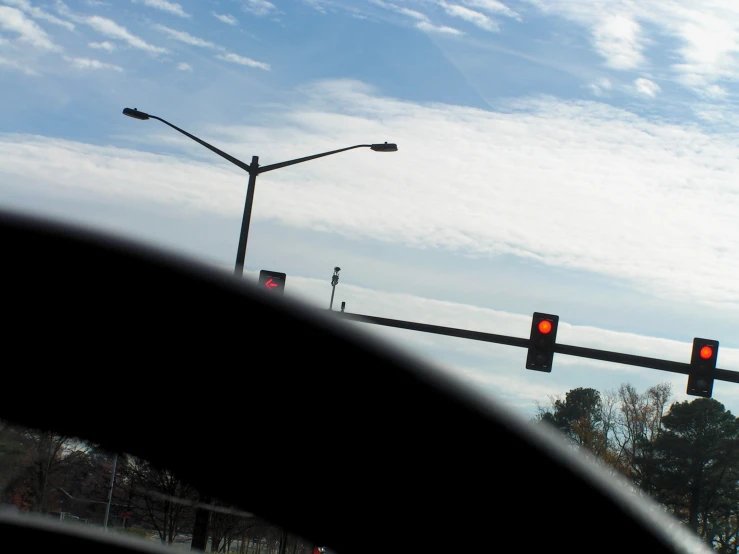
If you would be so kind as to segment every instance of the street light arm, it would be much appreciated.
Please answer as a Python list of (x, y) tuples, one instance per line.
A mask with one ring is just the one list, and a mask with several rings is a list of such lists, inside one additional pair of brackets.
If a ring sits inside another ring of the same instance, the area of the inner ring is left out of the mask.
[(251, 174), (252, 168), (250, 166), (206, 142), (161, 118), (153, 115), (149, 115), (149, 118), (158, 120), (197, 142), (245, 171)]
[(259, 167), (257, 172), (261, 173), (304, 162), (319, 158), (353, 149), (365, 147), (369, 148), (373, 145), (367, 144), (362, 144), (327, 152), (309, 156), (287, 161), (268, 165)]

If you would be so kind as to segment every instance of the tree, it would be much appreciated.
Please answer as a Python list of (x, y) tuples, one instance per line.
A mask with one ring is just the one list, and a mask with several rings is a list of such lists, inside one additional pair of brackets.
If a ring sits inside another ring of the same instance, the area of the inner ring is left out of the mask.
[(722, 554), (737, 554), (739, 551), (739, 515), (735, 506), (721, 524), (714, 527), (714, 534), (713, 543), (715, 548)]
[(25, 438), (30, 447), (31, 455), (30, 459), (33, 476), (33, 488), (34, 496), (33, 511), (48, 512), (48, 498), (47, 493), (50, 476), (56, 472), (65, 461), (65, 446), (70, 442), (71, 437), (60, 435), (50, 431), (29, 432), (25, 433)]
[(243, 530), (247, 525), (245, 520), (242, 516), (225, 513), (217, 511), (213, 511), (210, 516), (210, 526), (211, 548), (211, 552), (229, 552), (231, 541), (241, 535)]
[(12, 482), (16, 482), (20, 469), (28, 465), (29, 459), (29, 454), (23, 442), (20, 434), (15, 427), (11, 426), (7, 422), (0, 421), (0, 489), (10, 488)]
[(662, 420), (663, 429), (657, 436), (649, 457), (637, 457), (636, 462), (650, 479), (650, 486), (656, 498), (664, 504), (693, 530), (711, 544), (720, 534), (726, 539), (727, 525), (730, 535), (736, 535), (736, 512), (739, 495), (739, 421), (715, 399), (699, 398), (690, 402), (674, 403)]
[(620, 470), (643, 490), (649, 494), (654, 494), (653, 477), (651, 471), (654, 466), (654, 445), (662, 430), (662, 420), (671, 396), (671, 386), (667, 383), (656, 385), (639, 394), (633, 385), (626, 383), (621, 385), (617, 393), (619, 405), (619, 413), (612, 437), (617, 453), (617, 464)]
[(197, 493), (193, 487), (181, 480), (170, 471), (156, 468), (147, 461), (129, 457), (127, 465), (121, 472), (121, 486), (118, 490), (117, 502), (129, 504), (131, 510), (141, 522), (157, 532), (162, 543), (172, 544), (182, 531), (192, 531), (194, 510), (189, 505), (197, 500)]
[(87, 447), (83, 442), (77, 440), (72, 437), (45, 430), (37, 430), (15, 427), (13, 432), (22, 446), (23, 454), (21, 465), (17, 469), (19, 478), (27, 484), (26, 497), (32, 511), (49, 512), (49, 491), (54, 486), (58, 486), (82, 464), (86, 463)]
[(586, 448), (599, 457), (604, 457), (608, 446), (603, 427), (603, 417), (601, 397), (599, 391), (591, 388), (576, 388), (567, 392), (564, 398), (552, 398), (551, 406), (547, 408), (539, 408), (538, 420), (550, 424), (560, 431), (571, 440), (573, 444), (580, 448)]

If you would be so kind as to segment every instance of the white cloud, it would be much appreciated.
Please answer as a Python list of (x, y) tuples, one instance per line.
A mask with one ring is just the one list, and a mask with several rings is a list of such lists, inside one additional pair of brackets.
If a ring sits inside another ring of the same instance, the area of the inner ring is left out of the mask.
[(600, 78), (595, 82), (588, 85), (588, 89), (589, 87), (595, 96), (601, 96), (613, 88), (611, 81), (607, 78)]
[(714, 100), (723, 100), (727, 98), (729, 94), (727, 89), (722, 86), (713, 84), (706, 87), (700, 91), (705, 97)]
[[(304, 0), (304, 2), (314, 9), (320, 13), (325, 14), (327, 13), (322, 0)], [(352, 14), (355, 15), (357, 14)]]
[(192, 66), (188, 63), (184, 62), (180, 62), (177, 66), (177, 69), (181, 71), (193, 71), (193, 70)]
[(169, 53), (167, 49), (149, 44), (143, 39), (133, 34), (125, 27), (108, 18), (96, 15), (90, 16), (79, 15), (74, 12), (65, 4), (63, 0), (55, 0), (55, 9), (62, 15), (79, 23), (86, 24), (94, 30), (110, 38), (123, 41), (131, 47), (154, 54), (164, 54)]
[(448, 15), (462, 19), (483, 29), (489, 31), (494, 32), (499, 30), (498, 24), (487, 16), (481, 13), (457, 4), (451, 4), (441, 1), (440, 4)]
[(191, 35), (186, 32), (173, 29), (160, 24), (155, 24), (154, 28), (168, 35), (169, 37), (184, 43), (194, 46), (212, 49), (221, 49), (212, 42)]
[(435, 25), (427, 21), (421, 21), (416, 24), (417, 28), (425, 32), (438, 33), (442, 34), (457, 35), (462, 35), (463, 33), (457, 29), (452, 27)]
[(593, 32), (595, 49), (606, 59), (606, 64), (615, 69), (634, 69), (643, 64), (641, 29), (639, 24), (632, 19), (621, 15), (616, 15), (605, 17), (595, 25)]
[(190, 14), (186, 13), (180, 4), (166, 0), (131, 0), (135, 3), (140, 3), (153, 8), (181, 17), (191, 17)]
[(111, 52), (115, 50), (115, 45), (108, 41), (101, 42), (92, 42), (88, 43), (89, 48), (104, 50)]
[(277, 11), (277, 7), (272, 3), (267, 0), (242, 0), (242, 5), (245, 11), (247, 11), (255, 15), (260, 16), (268, 15)]
[(80, 69), (105, 69), (122, 72), (123, 68), (119, 66), (94, 59), (79, 57), (74, 58), (65, 56), (65, 60), (69, 62), (74, 67)]
[[(672, 67), (676, 79), (690, 88), (698, 89), (705, 88), (721, 80), (739, 81), (739, 5), (733, 0), (715, 0), (709, 3), (699, 0), (676, 0), (670, 3), (659, 0), (645, 0), (638, 2), (627, 0), (614, 0), (604, 3), (587, 0), (527, 0), (543, 12), (564, 17), (589, 29), (596, 49), (612, 67), (621, 69), (634, 68), (644, 63), (644, 47), (646, 42), (671, 49), (670, 54), (678, 57), (678, 61)], [(647, 37), (647, 27), (652, 29), (651, 36)]]
[[(495, 111), (437, 104), (425, 105), (383, 97), (353, 81), (335, 81), (304, 88), (304, 98), (292, 109), (269, 114), (270, 127), (229, 127), (210, 131), (218, 145), (228, 152), (270, 152), (265, 164), (359, 142), (397, 141), (401, 151), (391, 155), (359, 150), (268, 174), (271, 186), (260, 189), (261, 208), (255, 216), (300, 229), (330, 230), (340, 235), (485, 257), (508, 255), (562, 269), (587, 272), (668, 301), (707, 305), (723, 312), (739, 311), (739, 222), (735, 216), (739, 211), (739, 137), (704, 132), (694, 126), (665, 125), (598, 102), (565, 102), (547, 98), (500, 105)], [(2, 147), (5, 154), (0, 160), (0, 181), (57, 183), (63, 174), (69, 178), (58, 187), (84, 187), (170, 203), (197, 196), (199, 208), (226, 217), (238, 217), (244, 179), (219, 165), (196, 164), (169, 157), (69, 145), (11, 136)], [(79, 170), (62, 170), (52, 164), (57, 149), (67, 154), (66, 162)], [(140, 157), (141, 182), (123, 170)], [(204, 190), (201, 183), (219, 183)]]
[(99, 33), (114, 39), (117, 39), (127, 43), (131, 47), (156, 54), (169, 52), (164, 48), (155, 46), (148, 43), (139, 37), (131, 33), (124, 27), (110, 19), (99, 16), (90, 16), (82, 19), (85, 23)]
[(18, 34), (18, 40), (39, 49), (53, 51), (60, 50), (60, 47), (55, 44), (50, 37), (40, 26), (30, 19), (20, 10), (12, 7), (0, 6), (0, 29)]
[(561, 384), (533, 383), (521, 374), (508, 374), (489, 370), (485, 371), (479, 368), (454, 365), (440, 368), (474, 389), (478, 390), (482, 387), (493, 387), (499, 396), (505, 396), (508, 401), (516, 406), (522, 407), (526, 405), (530, 406), (536, 402), (546, 405), (548, 398), (566, 393), (570, 388)]
[(452, 27), (441, 25), (434, 25), (426, 15), (418, 11), (381, 0), (368, 0), (373, 4), (406, 16), (411, 18), (416, 21), (415, 27), (423, 32), (453, 35), (462, 35), (462, 32)]
[(77, 20), (81, 19), (72, 12), (72, 11), (66, 4), (63, 0), (54, 0), (54, 6), (56, 11), (61, 15), (70, 19)]
[(256, 61), (250, 58), (242, 56), (232, 53), (227, 53), (223, 54), (220, 54), (216, 56), (219, 59), (233, 63), (261, 69), (266, 70), (270, 70), (270, 65), (262, 62)]
[(694, 114), (700, 119), (709, 123), (715, 123), (724, 122), (726, 119), (726, 113), (721, 109), (719, 109), (714, 106), (697, 105), (693, 107)]
[(522, 20), (519, 14), (498, 0), (463, 0), (465, 4), (482, 10), (495, 15), (501, 15), (518, 20)]
[(640, 94), (653, 98), (659, 93), (661, 89), (658, 84), (648, 79), (642, 78), (637, 78), (634, 82), (634, 86), (636, 91)]
[(29, 0), (1, 0), (3, 3), (20, 9), (36, 19), (41, 19), (53, 24), (64, 27), (71, 31), (75, 29), (74, 23), (60, 19), (53, 15), (31, 4)]
[(735, 67), (739, 59), (739, 12), (735, 8), (732, 13), (725, 13), (723, 17), (717, 13), (692, 11), (690, 20), (682, 24), (679, 33), (683, 43), (678, 51), (683, 59), (682, 63), (676, 64), (675, 68), (682, 74), (682, 78), (687, 81), (703, 81), (707, 84), (722, 78), (736, 79), (739, 75)]
[(158, 24), (153, 27), (166, 34), (175, 40), (194, 46), (219, 51), (223, 54), (218, 54), (216, 58), (233, 63), (266, 70), (270, 70), (270, 65), (266, 63), (257, 61), (247, 57), (228, 52), (221, 46), (214, 43), (182, 31), (177, 30)]
[(420, 21), (428, 21), (428, 18), (422, 13), (415, 10), (410, 9), (391, 5), (389, 5), (396, 9), (397, 12), (417, 20)]
[(219, 14), (212, 11), (212, 15), (220, 21), (233, 26), (238, 25), (238, 21), (233, 15), (227, 14)]
[(407, 8), (408, 7), (399, 6), (395, 4), (386, 2), (383, 0), (369, 0), (369, 2), (376, 5), (391, 11), (405, 15), (415, 20), (420, 21), (428, 22), (429, 18), (424, 14), (418, 11)]

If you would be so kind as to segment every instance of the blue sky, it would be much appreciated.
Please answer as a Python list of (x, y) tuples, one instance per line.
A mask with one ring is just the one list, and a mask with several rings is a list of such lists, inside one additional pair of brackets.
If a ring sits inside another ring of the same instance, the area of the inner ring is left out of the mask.
[[(393, 155), (358, 150), (261, 175), (257, 185), (245, 278), (253, 281), (261, 268), (288, 272), (287, 295), (327, 306), (333, 266), (343, 267), (335, 301), (346, 301), (349, 311), (526, 337), (534, 310), (560, 314), (560, 342), (688, 361), (693, 336), (720, 340), (719, 366), (739, 370), (739, 184), (739, 140), (735, 102), (739, 72), (739, 7), (729, 0), (694, 1), (493, 0), (216, 0), (0, 0), (0, 149), (0, 199), (4, 205), (83, 223), (161, 245), (230, 271), (234, 260), (246, 183), (245, 173), (156, 121), (140, 122), (121, 116), (122, 107), (136, 107), (169, 120), (247, 162), (256, 154), (266, 164), (361, 143), (395, 141), (401, 149)], [(558, 357), (552, 375), (526, 371), (524, 350), (383, 329), (370, 330), (445, 367), (474, 386), (531, 414), (536, 403), (580, 385), (609, 390), (628, 380), (641, 389), (660, 382), (673, 382), (676, 400), (685, 398), (685, 376)], [(739, 386), (717, 382), (713, 396), (739, 412)]]

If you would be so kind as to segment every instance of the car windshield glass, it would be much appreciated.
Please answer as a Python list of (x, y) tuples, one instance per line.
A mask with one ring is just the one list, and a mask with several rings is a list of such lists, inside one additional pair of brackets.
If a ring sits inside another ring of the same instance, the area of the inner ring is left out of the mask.
[[(739, 139), (736, 103), (739, 82), (739, 4), (733, 0), (611, 0), (118, 0), (0, 0), (0, 203), (2, 207), (116, 234), (186, 256), (270, 295), (292, 299), (424, 359), (495, 402), (502, 402), (534, 424), (554, 426), (576, 450), (588, 453), (650, 495), (710, 545), (726, 553), (739, 547), (739, 362)], [(9, 426), (0, 445), (0, 500), (6, 509), (58, 514), (99, 524), (115, 456), (81, 440), (60, 439)], [(279, 538), (280, 530), (262, 522), (222, 536), (216, 547), (254, 554), (312, 554), (317, 545)], [(185, 499), (183, 524), (164, 538), (150, 521), (141, 531), (173, 543), (190, 534), (199, 494), (178, 483), (164, 495)], [(109, 511), (116, 527), (146, 519), (126, 502), (122, 484)], [(47, 459), (63, 468), (38, 482), (39, 444), (59, 446)], [(149, 466), (119, 452), (122, 482)], [(89, 508), (68, 510), (59, 504), (78, 498)]]
[(225, 503), (194, 487), (169, 470), (157, 467), (146, 460), (124, 453), (112, 453), (91, 442), (50, 431), (44, 431), (0, 421), (0, 510), (9, 513), (43, 516), (62, 525), (77, 525), (122, 536), (169, 546), (178, 550), (198, 550), (218, 553), (253, 554), (323, 554), (327, 548), (313, 543), (255, 514)]

